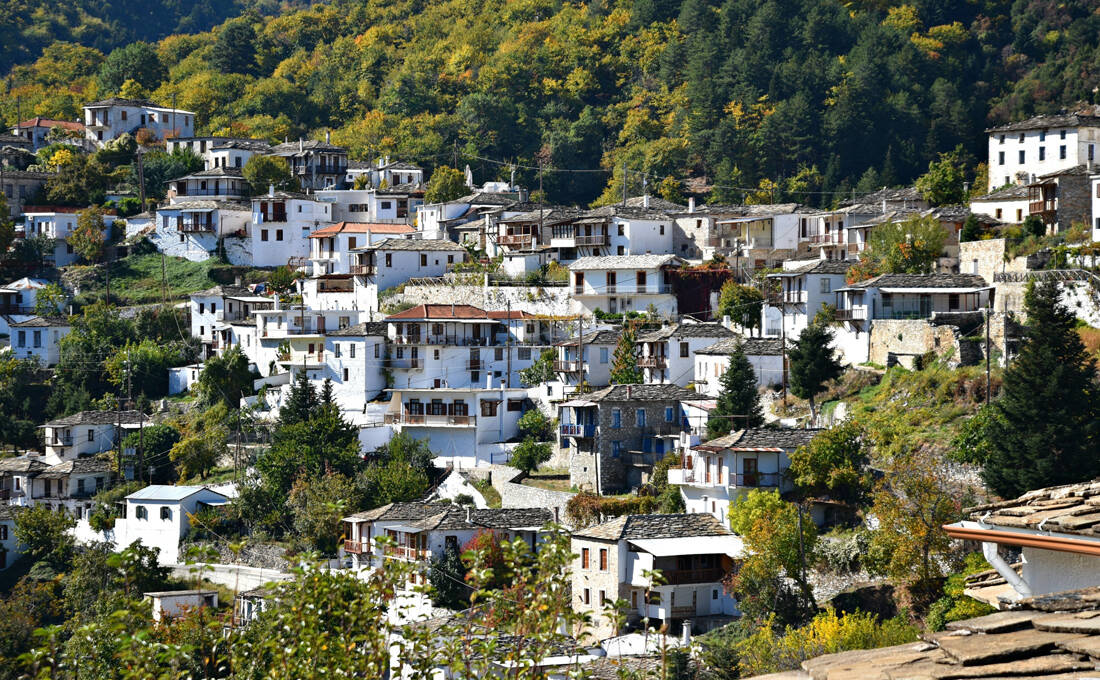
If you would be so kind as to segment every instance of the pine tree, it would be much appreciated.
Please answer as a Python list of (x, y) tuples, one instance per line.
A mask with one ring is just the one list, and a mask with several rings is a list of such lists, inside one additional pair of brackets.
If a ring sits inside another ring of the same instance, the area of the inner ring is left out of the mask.
[(642, 370), (638, 367), (636, 351), (636, 328), (634, 324), (628, 324), (624, 327), (613, 355), (613, 362), (609, 380), (613, 384), (639, 384), (644, 382), (644, 376)]
[(315, 389), (309, 381), (306, 371), (300, 371), (293, 384), (286, 402), (280, 411), (280, 425), (289, 425), (309, 420), (320, 403)]
[(755, 372), (740, 346), (730, 357), (729, 365), (721, 379), (721, 390), (717, 400), (717, 404), (707, 423), (707, 432), (709, 439), (728, 434), (731, 430), (758, 427), (765, 423), (759, 397)]
[(333, 407), (337, 406), (333, 392), (333, 384), (331, 378), (326, 378), (323, 383), (320, 395), (320, 405), (324, 407)]
[(808, 400), (812, 422), (816, 422), (816, 410), (815, 397), (821, 390), (825, 383), (840, 376), (842, 372), (841, 364), (835, 359), (834, 350), (829, 346), (833, 338), (831, 329), (825, 324), (813, 323), (803, 330), (799, 338), (788, 351), (790, 390), (796, 396)]
[(1100, 474), (1100, 458), (1096, 456), (1100, 411), (1098, 391), (1093, 381), (1096, 369), (1095, 360), (1089, 357), (1075, 328), (1075, 315), (1059, 303), (1060, 288), (1055, 281), (1032, 284), (1026, 295), (1027, 325), (1019, 355), (1005, 371), (1002, 396), (992, 405), (993, 417), (989, 418), (984, 433), (989, 454), (983, 472), (983, 479), (992, 490), (1008, 499), (1035, 488), (1090, 480)]

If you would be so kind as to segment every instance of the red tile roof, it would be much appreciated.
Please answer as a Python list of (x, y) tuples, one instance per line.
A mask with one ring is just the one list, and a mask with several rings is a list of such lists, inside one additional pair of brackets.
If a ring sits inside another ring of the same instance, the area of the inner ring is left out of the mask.
[[(21, 211), (24, 214), (49, 213), (65, 213), (76, 214), (88, 209), (90, 207), (80, 207), (53, 205), (25, 205)], [(117, 215), (117, 210), (112, 208), (108, 209), (100, 208), (102, 214), (110, 216)]]
[(341, 233), (400, 234), (415, 233), (416, 229), (410, 225), (382, 223), (359, 223), (343, 221), (320, 229), (310, 234), (310, 238), (320, 238), (329, 237)]
[(37, 117), (18, 123), (15, 127), (19, 128), (38, 127), (60, 127), (79, 132), (84, 130), (84, 124), (77, 122), (58, 120)]

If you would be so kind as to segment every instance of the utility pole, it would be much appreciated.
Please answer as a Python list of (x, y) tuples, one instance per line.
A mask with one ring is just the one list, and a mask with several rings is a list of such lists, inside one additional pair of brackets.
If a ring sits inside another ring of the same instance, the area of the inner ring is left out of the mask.
[(240, 405), (238, 402), (237, 416), (236, 450), (234, 456), (234, 480), (239, 483), (241, 452), (241, 410)]
[[(509, 389), (511, 388), (512, 366), (511, 344), (512, 335), (510, 331), (506, 338), (506, 384)], [(509, 298), (507, 305), (507, 327), (510, 327), (513, 321), (511, 314), (511, 303)]]
[(584, 319), (583, 314), (578, 316), (578, 328), (579, 332), (578, 343), (578, 365), (580, 368), (580, 381), (579, 385), (585, 383), (585, 373), (586, 365), (583, 359), (584, 355)]
[(166, 271), (166, 258), (164, 253), (162, 250), (161, 255), (162, 283), (162, 301), (167, 304), (168, 294)]
[(622, 206), (625, 207), (627, 200), (627, 166), (625, 160), (622, 166)]
[(104, 267), (105, 274), (106, 280), (106, 299), (108, 304), (110, 304), (110, 265), (108, 262)]
[(985, 309), (985, 366), (986, 378), (985, 401), (987, 406), (990, 402), (991, 376), (990, 353), (990, 309), (987, 305)]
[(139, 417), (139, 462), (138, 473), (135, 478), (140, 479), (144, 477), (146, 465), (143, 438), (143, 427), (145, 416), (144, 412), (142, 410)]
[(785, 315), (781, 314), (781, 340), (782, 362), (782, 383), (783, 405), (786, 408), (787, 400), (787, 391), (788, 369), (786, 346), (785, 323)]
[(145, 185), (143, 169), (143, 153), (139, 150), (137, 154), (138, 179), (139, 183), (139, 195), (141, 203), (141, 208), (143, 212), (147, 209), (145, 204), (146, 200)]

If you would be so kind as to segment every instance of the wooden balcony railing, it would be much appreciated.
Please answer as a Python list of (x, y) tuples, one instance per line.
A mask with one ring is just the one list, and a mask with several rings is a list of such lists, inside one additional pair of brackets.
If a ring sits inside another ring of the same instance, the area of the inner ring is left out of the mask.
[(575, 360), (576, 361), (555, 361), (553, 365), (555, 372), (574, 373), (583, 371), (583, 362)]
[(575, 236), (575, 244), (577, 247), (584, 246), (602, 246), (607, 244), (608, 240), (608, 236), (600, 234), (602, 235), (579, 235)]
[(697, 583), (707, 583), (718, 582), (724, 577), (725, 573), (721, 568), (710, 568), (706, 569), (678, 570), (665, 571), (661, 572), (667, 585), (677, 585)]
[(386, 546), (384, 549), (384, 555), (391, 557), (395, 557), (407, 560), (423, 560), (428, 559), (430, 555), (430, 551), (404, 546)]
[(361, 554), (365, 552), (369, 552), (369, 548), (363, 542), (350, 540), (344, 540), (344, 552), (351, 554)]
[(354, 275), (364, 275), (369, 276), (377, 274), (377, 265), (352, 265), (350, 268), (350, 273)]
[(637, 366), (641, 368), (663, 369), (667, 368), (667, 361), (666, 357), (656, 356), (645, 356), (637, 358)]
[(476, 416), (470, 415), (424, 414), (392, 413), (387, 413), (384, 417), (385, 424), (423, 425), (434, 426), (450, 426), (469, 427), (476, 426)]

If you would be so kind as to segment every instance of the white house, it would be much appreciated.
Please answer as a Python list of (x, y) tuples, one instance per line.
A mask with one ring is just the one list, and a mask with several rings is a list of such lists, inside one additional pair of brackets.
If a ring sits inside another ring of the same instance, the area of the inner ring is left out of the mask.
[[(620, 634), (604, 614), (607, 604), (621, 600), (627, 603), (625, 624), (635, 624), (647, 618), (651, 625), (667, 625), (670, 632), (687, 624), (695, 631), (706, 631), (728, 623), (740, 614), (736, 602), (721, 582), (745, 554), (743, 542), (713, 517), (703, 514), (653, 514), (649, 515), (625, 515), (573, 533), (571, 547), (573, 555), (571, 596), (574, 612), (590, 614), (591, 618), (587, 631), (598, 641)], [(654, 570), (662, 574), (659, 582), (653, 576)]]
[[(39, 236), (44, 236), (55, 240), (55, 246), (52, 254), (47, 256), (57, 268), (78, 262), (80, 258), (68, 240), (77, 227), (79, 215), (83, 208), (60, 206), (25, 206), (23, 211), (25, 236), (29, 238)], [(103, 235), (105, 240), (111, 235), (111, 228), (117, 217), (115, 210), (103, 210)]]
[(212, 609), (216, 609), (218, 605), (218, 592), (214, 590), (174, 590), (174, 591), (143, 592), (143, 599), (151, 601), (152, 607), (152, 618), (155, 623), (180, 616), (203, 607)]
[(25, 314), (33, 314), (37, 303), (38, 291), (48, 285), (49, 281), (42, 279), (24, 277), (0, 287), (0, 315)]
[(179, 394), (190, 390), (193, 385), (197, 383), (198, 379), (203, 367), (203, 364), (190, 364), (190, 365), (179, 367), (174, 367), (169, 369), (169, 383), (168, 394), (171, 395)]
[(267, 267), (290, 265), (296, 268), (304, 265), (310, 254), (310, 236), (331, 222), (331, 206), (306, 195), (269, 190), (266, 194), (254, 197), (251, 202), (252, 218), (246, 243), (247, 251), (238, 258), (254, 266)]
[(56, 366), (61, 359), (60, 340), (70, 333), (71, 327), (67, 317), (37, 317), (24, 321), (9, 323), (10, 336), (9, 341), (11, 350), (16, 358), (34, 358), (43, 366)]
[(669, 469), (669, 483), (679, 486), (688, 512), (709, 514), (728, 528), (729, 524), (728, 512), (730, 504), (752, 489), (773, 489), (784, 493), (793, 487), (785, 473), (790, 466), (790, 454), (810, 441), (821, 430), (784, 428), (756, 428), (752, 429), (736, 429), (727, 435), (698, 444), (682, 452), (680, 468)]
[(162, 565), (181, 563), (180, 541), (190, 529), (189, 518), (204, 508), (221, 506), (230, 502), (226, 496), (203, 486), (150, 485), (125, 497), (125, 515), (115, 520), (114, 532), (116, 547), (121, 550), (139, 539), (146, 546), (159, 549), (158, 562)]
[(325, 369), (323, 378), (331, 379), (335, 399), (343, 411), (365, 411), (367, 403), (376, 398), (387, 387), (384, 369), (385, 346), (387, 330), (386, 324), (379, 322), (364, 322), (331, 331), (324, 337)]
[(317, 276), (328, 274), (359, 274), (365, 270), (353, 269), (353, 251), (362, 247), (376, 244), (389, 239), (412, 239), (420, 236), (415, 228), (409, 225), (402, 224), (341, 221), (316, 230), (311, 233), (309, 259), (312, 266), (312, 275)]
[(643, 331), (638, 334), (637, 342), (641, 352), (637, 359), (637, 366), (643, 370), (644, 383), (672, 383), (685, 387), (695, 380), (695, 353), (719, 340), (733, 337), (733, 333), (719, 323), (686, 323), (668, 324), (654, 330)]
[(23, 511), (24, 507), (4, 504), (0, 504), (0, 571), (6, 569), (16, 562), (23, 552), (24, 546), (15, 538), (15, 518), (18, 513)]
[(471, 194), (445, 203), (423, 204), (416, 207), (416, 223), (424, 238), (439, 239), (453, 238), (457, 227), (475, 222), (482, 221), (487, 214), (497, 213), (524, 200), (525, 196), (522, 191), (477, 191)]
[(180, 257), (197, 262), (205, 261), (214, 255), (225, 237), (234, 236), (242, 238), (247, 236), (251, 210), (249, 205), (235, 201), (215, 200), (186, 200), (159, 206), (156, 212), (155, 229), (149, 238), (160, 251), (170, 256)]
[(63, 142), (79, 146), (83, 145), (85, 136), (84, 125), (78, 122), (35, 117), (18, 123), (11, 127), (11, 134), (24, 138), (31, 146), (31, 150), (35, 152), (55, 141), (47, 138), (53, 129), (58, 128), (71, 136)]
[(174, 137), (166, 140), (166, 149), (170, 154), (178, 149), (185, 149), (202, 158), (204, 162), (204, 169), (208, 170), (219, 167), (227, 167), (242, 168), (252, 156), (265, 154), (271, 151), (271, 145), (262, 139), (236, 138), (221, 136), (204, 136), (202, 137)]
[(979, 197), (971, 199), (969, 205), (972, 212), (986, 215), (1007, 224), (1021, 224), (1030, 213), (1029, 198), (1029, 193), (1027, 185), (1011, 184)]
[(1090, 112), (1081, 111), (1067, 114), (1047, 114), (987, 129), (989, 191), (1010, 184), (1028, 184), (1041, 175), (1082, 165), (1096, 160), (1096, 147), (1100, 142), (1100, 117)]
[(589, 315), (598, 309), (610, 314), (632, 311), (644, 312), (652, 307), (659, 315), (674, 316), (677, 312), (677, 301), (672, 289), (669, 271), (683, 265), (684, 261), (675, 255), (663, 254), (604, 256), (582, 257), (569, 265), (572, 281), (573, 295)]
[(591, 331), (581, 336), (557, 343), (555, 347), (557, 356), (554, 363), (554, 370), (565, 387), (567, 393), (573, 391), (582, 383), (592, 386), (604, 386), (609, 385), (613, 354), (621, 335), (621, 328), (616, 327)]
[(107, 451), (115, 448), (119, 440), (130, 432), (153, 423), (148, 417), (136, 410), (120, 411), (85, 411), (49, 421), (38, 428), (43, 431), (44, 453), (42, 460), (49, 465)]
[(155, 135), (156, 139), (161, 140), (176, 137), (193, 137), (195, 113), (185, 110), (165, 107), (148, 100), (113, 97), (83, 105), (85, 135), (87, 139), (102, 147), (104, 143), (115, 139), (124, 133), (134, 133), (142, 129), (147, 130)]
[(884, 274), (837, 289), (837, 306), (835, 318), (861, 330), (867, 330), (873, 320), (906, 319), (927, 319), (934, 313), (941, 314), (961, 312), (973, 312), (990, 306), (993, 289), (981, 276), (972, 274)]
[(236, 167), (224, 167), (216, 166), (173, 179), (168, 181), (168, 198), (174, 202), (181, 202), (190, 198), (219, 201), (226, 200), (239, 201), (248, 196), (250, 189), (249, 183), (244, 178), (242, 170)]
[[(424, 579), (430, 560), (440, 557), (448, 550), (463, 551), (463, 546), (480, 534), (489, 533), (499, 540), (523, 539), (534, 551), (538, 544), (541, 530), (556, 519), (551, 510), (543, 508), (503, 509), (477, 509), (444, 503), (398, 502), (355, 514), (344, 518), (346, 538), (342, 547), (343, 554), (350, 557), (353, 569), (380, 567), (388, 560), (393, 559), (420, 564), (426, 570), (413, 578)], [(382, 538), (389, 539), (390, 545), (379, 543)]]
[(762, 310), (765, 334), (769, 336), (784, 336), (796, 339), (824, 305), (836, 305), (836, 291), (844, 286), (850, 263), (839, 260), (818, 259), (806, 261), (789, 260), (783, 263), (783, 271), (768, 275), (768, 279), (779, 284), (778, 292), (769, 292)]
[(326, 133), (326, 141), (300, 139), (296, 142), (287, 142), (273, 147), (269, 155), (281, 157), (287, 161), (292, 175), (298, 180), (301, 189), (312, 191), (331, 188), (343, 188), (347, 169), (347, 149), (331, 144)]
[(507, 388), (499, 383), (493, 386), (489, 377), (484, 387), (449, 388), (445, 387), (395, 388), (383, 421), (398, 432), (406, 432), (418, 439), (426, 439), (435, 456), (435, 465), (442, 467), (449, 464), (457, 468), (472, 468), (507, 463), (509, 450), (504, 444), (518, 436), (518, 421), (524, 412), (534, 407), (525, 388)]
[(41, 456), (24, 454), (19, 456), (0, 459), (0, 507), (4, 507), (9, 504), (13, 506), (28, 506), (33, 503), (30, 496), (33, 478), (49, 466), (41, 460)]
[(784, 376), (784, 354), (781, 340), (777, 338), (749, 338), (731, 337), (694, 351), (694, 382), (696, 391), (712, 397), (717, 397), (721, 391), (721, 379), (729, 366), (731, 355), (739, 349), (743, 352), (753, 368), (758, 386), (767, 387), (782, 385)]
[(30, 481), (29, 506), (45, 506), (52, 510), (66, 512), (78, 520), (87, 520), (93, 510), (92, 497), (109, 485), (113, 474), (110, 461), (101, 457), (81, 457), (56, 464), (38, 472)]
[(247, 286), (223, 284), (190, 295), (189, 304), (191, 325), (190, 332), (192, 336), (198, 338), (203, 346), (203, 355), (209, 356), (220, 351), (226, 345), (217, 331), (224, 330), (227, 322), (252, 320), (254, 312), (273, 309), (277, 303), (275, 299), (253, 294)]
[(550, 246), (559, 250), (561, 260), (566, 261), (585, 257), (614, 256), (624, 256), (671, 253), (673, 241), (673, 220), (666, 212), (649, 208), (648, 201), (641, 207), (607, 206), (584, 212), (574, 219), (553, 226)]
[(708, 254), (720, 254), (735, 260), (735, 266), (741, 271), (770, 267), (794, 255), (799, 246), (802, 220), (813, 212), (793, 202), (792, 204), (767, 204), (743, 206), (740, 215), (714, 220), (715, 231), (710, 244), (713, 249)]
[(364, 277), (367, 282), (376, 286), (379, 292), (404, 283), (413, 278), (442, 276), (455, 265), (465, 261), (467, 253), (463, 247), (449, 240), (396, 238), (389, 238), (352, 250), (352, 273)]

